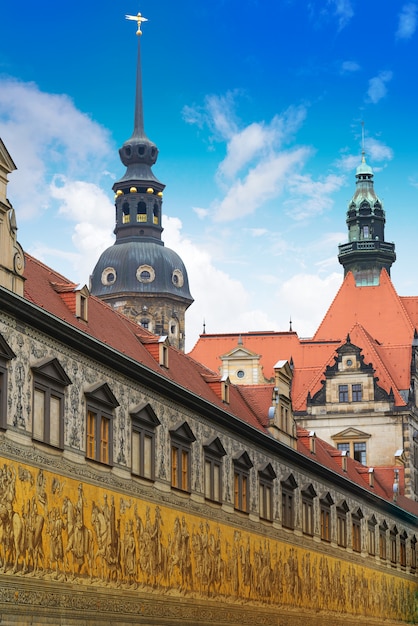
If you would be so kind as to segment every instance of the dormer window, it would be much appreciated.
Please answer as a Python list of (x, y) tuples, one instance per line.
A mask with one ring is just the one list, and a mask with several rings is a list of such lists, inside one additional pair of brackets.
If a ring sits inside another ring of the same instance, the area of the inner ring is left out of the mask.
[(230, 388), (230, 382), (229, 377), (224, 377), (221, 382), (222, 400), (224, 403), (229, 404), (230, 398), (230, 392), (229, 394)]
[(86, 322), (88, 321), (88, 300), (89, 292), (86, 286), (80, 290), (76, 292), (76, 317)]

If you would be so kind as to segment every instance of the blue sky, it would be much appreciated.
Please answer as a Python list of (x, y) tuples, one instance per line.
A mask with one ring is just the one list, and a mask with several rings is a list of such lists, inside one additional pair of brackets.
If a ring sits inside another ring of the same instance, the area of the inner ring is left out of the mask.
[(215, 0), (211, 2), (158, 0), (55, 3), (23, 1), (2, 6), (2, 35), (0, 39), (0, 134), (19, 170), (11, 175), (8, 194), (17, 212), (19, 242), (29, 252), (81, 285), (86, 284), (100, 252), (113, 242), (114, 211), (112, 185), (124, 172), (117, 150), (132, 133), (137, 39), (135, 23), (125, 20), (125, 15), (140, 12), (147, 18), (141, 40), (145, 130), (161, 151), (153, 172), (166, 184), (163, 208), (166, 245), (176, 250), (185, 261), (195, 302), (187, 314), (188, 349), (195, 343), (205, 318), (207, 332), (289, 329), (289, 317), (300, 337), (312, 335), (342, 281), (343, 273), (337, 259), (338, 244), (347, 240), (346, 209), (354, 190), (354, 174), (361, 155), (361, 123), (364, 119), (366, 160), (375, 170), (375, 188), (386, 209), (386, 240), (396, 243), (397, 260), (391, 271), (393, 281), (400, 295), (417, 295), (416, 236), (418, 229), (418, 133), (416, 60), (418, 56), (418, 2), (339, 0)]

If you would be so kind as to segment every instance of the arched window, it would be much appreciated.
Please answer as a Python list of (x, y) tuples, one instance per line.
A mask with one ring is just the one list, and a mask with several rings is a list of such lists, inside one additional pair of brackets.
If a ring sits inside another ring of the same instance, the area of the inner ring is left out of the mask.
[(129, 223), (130, 221), (130, 210), (129, 203), (127, 202), (125, 202), (122, 209), (123, 213), (122, 220), (123, 224)]
[(154, 202), (153, 211), (153, 223), (157, 225), (159, 224), (159, 207), (157, 202)]
[(144, 201), (140, 201), (137, 206), (137, 222), (146, 222), (147, 220), (147, 212), (146, 205)]

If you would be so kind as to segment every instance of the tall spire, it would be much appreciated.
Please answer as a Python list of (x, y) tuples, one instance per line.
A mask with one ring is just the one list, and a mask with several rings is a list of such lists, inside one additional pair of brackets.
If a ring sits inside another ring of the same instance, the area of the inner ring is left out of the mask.
[(127, 171), (113, 186), (115, 194), (116, 222), (115, 228), (116, 242), (101, 254), (91, 276), (91, 293), (106, 301), (113, 307), (156, 334), (167, 335), (172, 345), (184, 351), (185, 339), (185, 311), (193, 301), (189, 288), (186, 268), (178, 254), (164, 246), (162, 238), (162, 201), (165, 185), (158, 180), (151, 169), (158, 157), (158, 147), (145, 135), (143, 110), (141, 52), (141, 25), (147, 20), (139, 13), (135, 16), (126, 16), (126, 18), (137, 22), (138, 47), (137, 56), (134, 127), (131, 137), (125, 141), (119, 151), (120, 158)]
[(348, 206), (347, 217), (348, 235), (349, 243), (339, 245), (338, 261), (344, 266), (344, 276), (351, 270), (355, 277), (357, 286), (378, 285), (381, 269), (385, 268), (390, 276), (390, 268), (396, 258), (395, 245), (385, 241), (384, 230), (386, 221), (382, 203), (374, 191), (373, 169), (366, 163), (364, 133), (364, 123), (362, 123), (362, 154), (361, 163), (356, 170), (356, 189), (352, 199)]
[[(120, 159), (127, 169), (124, 176), (114, 184), (113, 188), (116, 193), (116, 223), (115, 232), (117, 239), (137, 237), (151, 237), (160, 241), (162, 232), (161, 221), (163, 191), (165, 187), (154, 175), (151, 168), (156, 162), (158, 155), (158, 147), (145, 135), (143, 108), (142, 85), (141, 46), (141, 23), (147, 20), (139, 12), (137, 16), (126, 16), (128, 19), (138, 21), (138, 43), (136, 77), (136, 86), (134, 120), (134, 128), (131, 136), (122, 146), (119, 151)], [(133, 204), (137, 208), (132, 214)], [(150, 206), (151, 199), (151, 211), (146, 208)]]

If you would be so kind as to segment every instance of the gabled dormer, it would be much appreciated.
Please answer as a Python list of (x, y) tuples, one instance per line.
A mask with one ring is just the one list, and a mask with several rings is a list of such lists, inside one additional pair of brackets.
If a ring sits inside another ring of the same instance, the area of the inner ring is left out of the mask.
[(215, 394), (221, 399), (224, 403), (229, 404), (229, 391), (231, 383), (229, 377), (225, 376), (220, 377), (217, 374), (208, 372), (201, 372), (202, 377)]
[(155, 336), (151, 335), (148, 337), (142, 336), (138, 337), (147, 350), (160, 366), (169, 369), (169, 349), (170, 343), (167, 336)]
[(51, 285), (56, 293), (58, 293), (63, 302), (64, 302), (73, 315), (86, 322), (88, 321), (88, 299), (90, 294), (86, 284), (82, 289), (77, 289), (78, 285), (74, 283), (61, 283), (51, 282)]
[(272, 404), (269, 410), (269, 431), (275, 438), (296, 449), (297, 443), (297, 436), (296, 427), (293, 415), (291, 401), (291, 385), (293, 376), (293, 372), (289, 362), (286, 360), (279, 360), (274, 367), (274, 386), (272, 392)]
[(244, 347), (241, 336), (238, 341), (238, 345), (225, 354), (220, 356), (222, 363), (222, 375), (229, 378), (232, 384), (242, 384), (251, 385), (265, 382), (262, 372), (262, 367), (260, 363), (261, 356)]
[(370, 402), (391, 402), (391, 394), (386, 392), (377, 383), (378, 379), (374, 377), (375, 371), (371, 363), (365, 364), (361, 348), (351, 343), (349, 334), (345, 343), (337, 349), (333, 364), (326, 367), (325, 378), (321, 382), (321, 388), (311, 398), (309, 394), (307, 404), (309, 413), (317, 414), (325, 412), (318, 407), (326, 407), (326, 412), (353, 412), (370, 411)]

